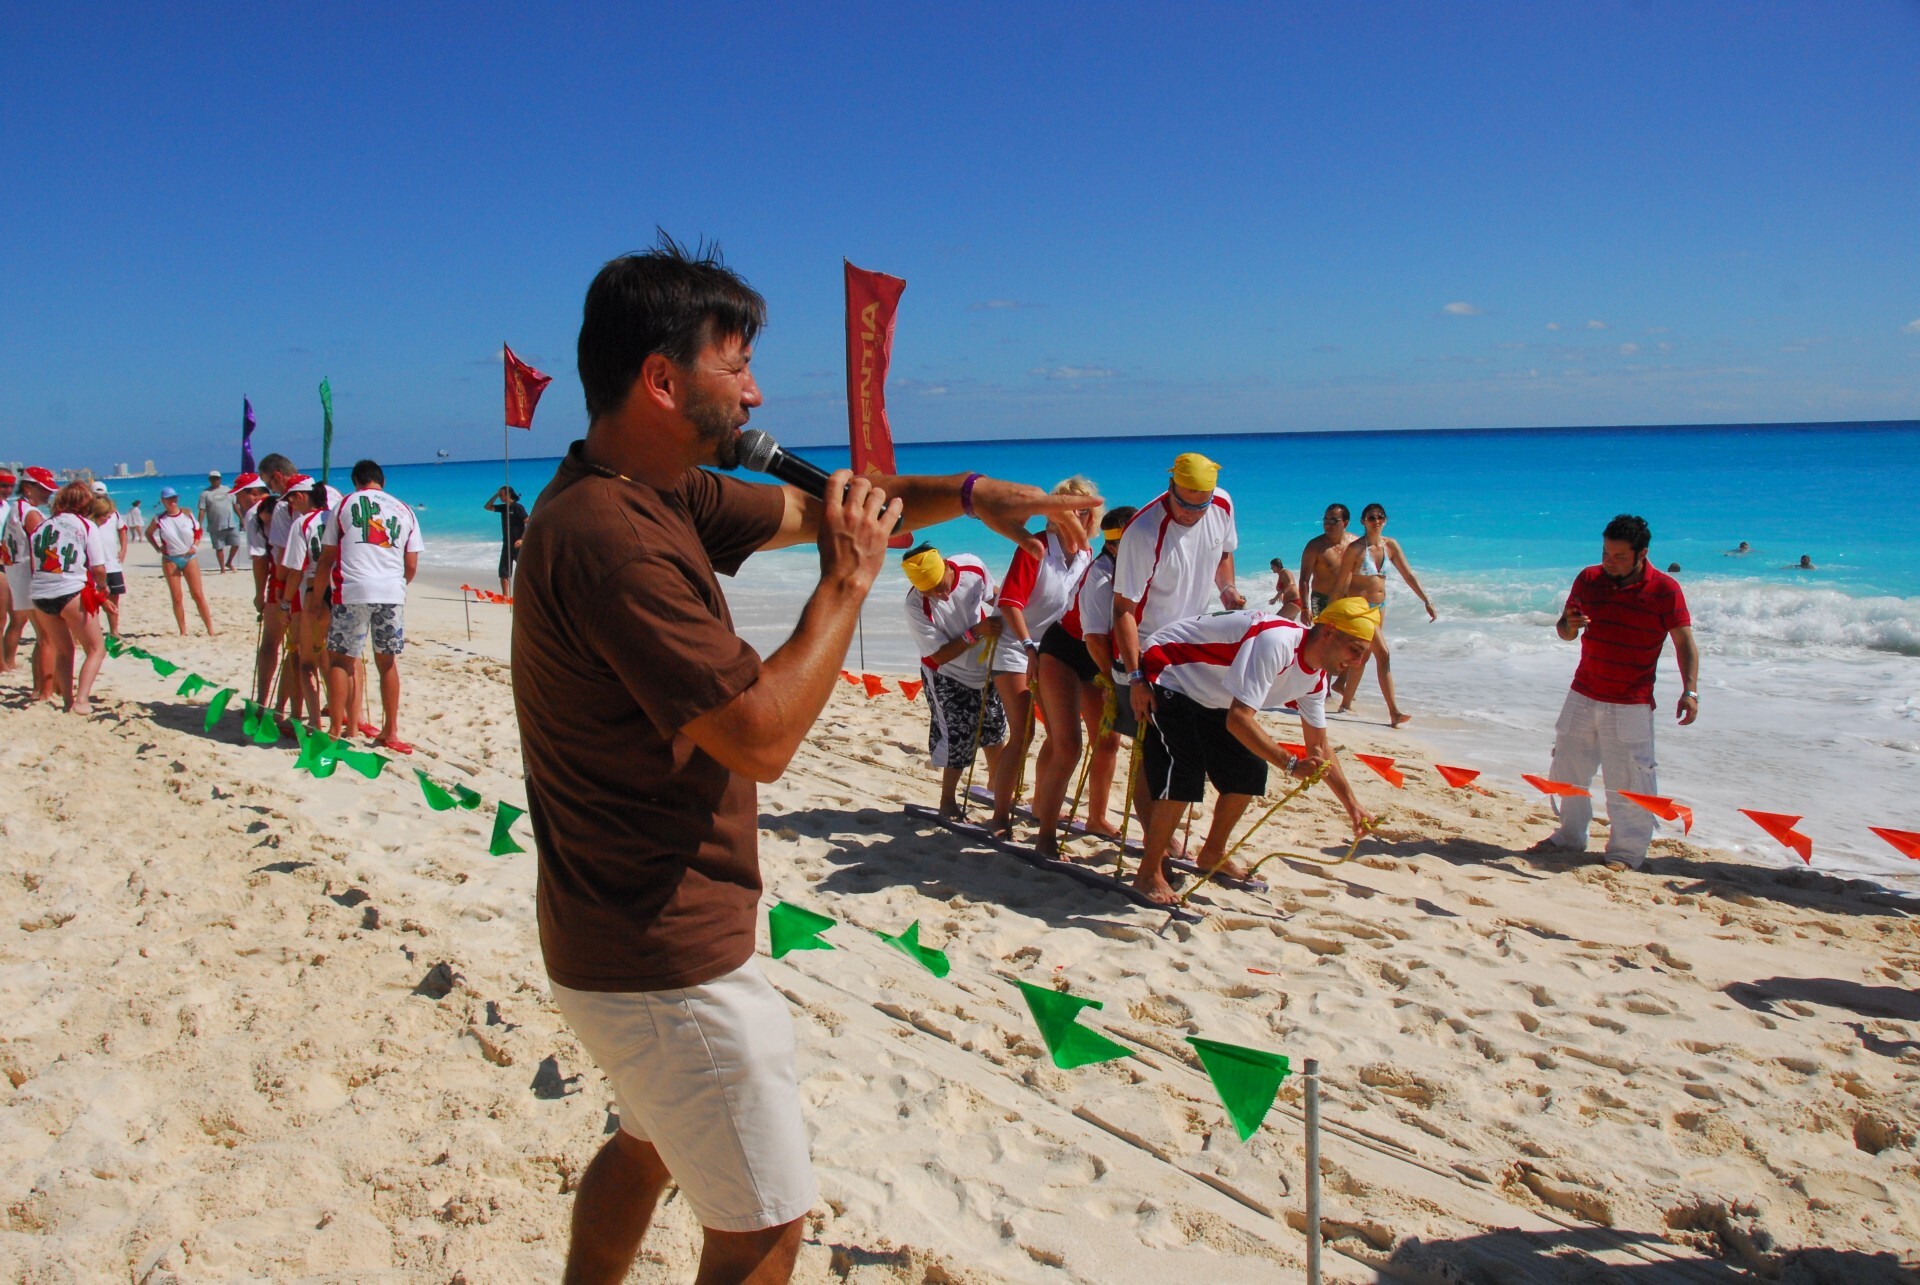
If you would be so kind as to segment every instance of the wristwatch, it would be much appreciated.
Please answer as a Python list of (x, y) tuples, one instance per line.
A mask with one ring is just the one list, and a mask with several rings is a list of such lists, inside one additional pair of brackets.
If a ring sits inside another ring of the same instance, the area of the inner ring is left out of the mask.
[(1019, 640), (1019, 645), (1030, 654), (1037, 654), (1040, 650), (1040, 644), (1030, 637)]
[(1683, 698), (1693, 699), (1697, 702), (1700, 696), (1699, 691), (1690, 689), (1683, 692)]
[(1137, 669), (1129, 672), (1125, 676), (1125, 680), (1129, 685), (1138, 684), (1144, 679), (1143, 671)]

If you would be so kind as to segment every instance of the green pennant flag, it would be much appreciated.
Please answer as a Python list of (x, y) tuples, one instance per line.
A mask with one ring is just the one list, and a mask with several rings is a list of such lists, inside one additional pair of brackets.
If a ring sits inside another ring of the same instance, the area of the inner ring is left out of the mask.
[(117, 658), (124, 654), (127, 645), (123, 640), (112, 634), (108, 634), (103, 637), (103, 646), (109, 656)]
[(230, 701), (237, 693), (235, 689), (225, 688), (216, 694), (208, 706), (203, 729), (210, 732), (224, 715)]
[(1246, 1141), (1260, 1126), (1273, 1103), (1280, 1085), (1290, 1072), (1289, 1059), (1284, 1055), (1188, 1036), (1186, 1041), (1194, 1047), (1242, 1141)]
[(483, 801), (482, 795), (458, 783), (452, 785), (452, 792), (459, 807), (465, 810), (476, 810)]
[(334, 774), (339, 761), (333, 750), (334, 743), (330, 737), (322, 733), (311, 731), (297, 720), (293, 725), (300, 744), (300, 753), (294, 765), (297, 770), (304, 770), (317, 779), (325, 779)]
[(179, 670), (179, 666), (175, 663), (156, 656), (149, 655), (147, 658), (158, 677), (169, 677)]
[(380, 775), (388, 761), (385, 757), (373, 752), (354, 748), (346, 740), (334, 739), (329, 752), (336, 759), (367, 779), (375, 779)]
[(127, 645), (123, 650), (123, 654), (137, 659), (152, 660), (152, 654), (144, 649), (136, 645)]
[(332, 398), (329, 379), (323, 378), (319, 387), (319, 393), (323, 409), (323, 431), (322, 476), (321, 481), (324, 485), (328, 481), (331, 448), (334, 432)]
[(1104, 1002), (1075, 996), (1014, 979), (1026, 999), (1055, 1065), (1064, 1071), (1132, 1055), (1131, 1050), (1095, 1030), (1077, 1024), (1077, 1015), (1085, 1008), (1101, 1009)]
[(243, 723), (243, 732), (258, 744), (275, 745), (280, 738), (280, 730), (272, 711), (248, 699), (245, 704), (246, 713)]
[(778, 959), (795, 950), (835, 949), (831, 944), (819, 939), (819, 934), (836, 925), (837, 921), (827, 916), (781, 901), (769, 909), (768, 920), (771, 958)]
[(874, 935), (916, 961), (938, 978), (945, 978), (950, 970), (950, 963), (945, 953), (938, 949), (922, 946), (919, 942), (919, 925), (916, 919), (902, 935), (892, 936), (877, 931)]
[(525, 814), (525, 810), (503, 801), (496, 804), (496, 815), (489, 848), (490, 855), (502, 856), (526, 851), (512, 837), (510, 831), (513, 824)]
[(177, 690), (176, 694), (185, 697), (190, 697), (196, 694), (203, 688), (212, 685), (198, 674), (189, 673)]
[(452, 793), (432, 780), (423, 770), (416, 769), (416, 774), (425, 800), (430, 808), (436, 811), (445, 811), (457, 806), (458, 801)]

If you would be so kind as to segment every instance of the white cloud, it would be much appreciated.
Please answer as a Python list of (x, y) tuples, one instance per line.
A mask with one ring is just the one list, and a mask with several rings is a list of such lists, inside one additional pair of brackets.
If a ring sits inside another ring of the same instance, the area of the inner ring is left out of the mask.
[(1562, 329), (1560, 323), (1554, 322), (1547, 323), (1545, 328), (1549, 331), (1554, 331), (1556, 332)]
[(1631, 356), (1640, 353), (1640, 347), (1637, 343), (1628, 342), (1620, 345), (1618, 350), (1622, 356)]
[(1468, 302), (1456, 301), (1445, 304), (1443, 310), (1448, 315), (1461, 316), (1481, 316), (1482, 310)]
[(1902, 332), (1912, 334), (1920, 334), (1920, 318), (1917, 318), (1902, 327)]
[(1113, 369), (1085, 366), (1058, 366), (1053, 368), (1039, 367), (1031, 369), (1030, 374), (1052, 380), (1074, 381), (1079, 380), (1109, 378), (1116, 373)]
[(1585, 323), (1585, 327), (1590, 330), (1603, 330), (1607, 328), (1606, 322), (1596, 319), (1590, 319)]

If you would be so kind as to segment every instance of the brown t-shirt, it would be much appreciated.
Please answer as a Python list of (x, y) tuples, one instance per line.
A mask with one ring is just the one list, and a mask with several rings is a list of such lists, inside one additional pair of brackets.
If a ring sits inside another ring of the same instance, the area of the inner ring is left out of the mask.
[(562, 986), (585, 991), (650, 991), (697, 985), (733, 971), (752, 955), (760, 880), (755, 789), (677, 733), (691, 720), (728, 702), (758, 679), (761, 659), (736, 634), (714, 572), (731, 574), (780, 527), (782, 491), (693, 469), (670, 491), (596, 474), (583, 463), (577, 441), (533, 509), (522, 550), (513, 625), (512, 674), (538, 864), (538, 920), (547, 973)]

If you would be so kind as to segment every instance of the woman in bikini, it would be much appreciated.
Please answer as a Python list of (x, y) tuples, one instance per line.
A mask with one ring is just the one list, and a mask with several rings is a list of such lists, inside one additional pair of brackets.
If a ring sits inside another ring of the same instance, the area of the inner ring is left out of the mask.
[[(1435, 610), (1407, 562), (1397, 541), (1383, 535), (1388, 516), (1382, 505), (1373, 502), (1362, 511), (1363, 535), (1346, 547), (1333, 599), (1359, 595), (1384, 614), (1388, 576), (1396, 567), (1409, 588), (1425, 606), (1430, 621), (1436, 618)], [(1397, 707), (1392, 680), (1390, 654), (1383, 626), (1376, 630), (1370, 650), (1341, 677), (1338, 685), (1343, 701), (1335, 712), (1345, 713), (1351, 708), (1370, 655), (1377, 663), (1378, 680), (1387, 706), (1391, 725), (1397, 727), (1412, 718)]]
[(1282, 560), (1276, 557), (1270, 560), (1270, 569), (1276, 576), (1275, 592), (1270, 599), (1270, 606), (1278, 604), (1280, 616), (1290, 620), (1300, 619), (1304, 606), (1293, 574), (1286, 569)]
[(187, 632), (183, 595), (183, 583), (190, 592), (209, 635), (217, 635), (204, 592), (196, 556), (203, 532), (194, 514), (180, 507), (176, 491), (168, 486), (161, 491), (163, 508), (146, 527), (145, 538), (162, 555), (162, 568), (170, 591), (179, 632), (184, 636)]

